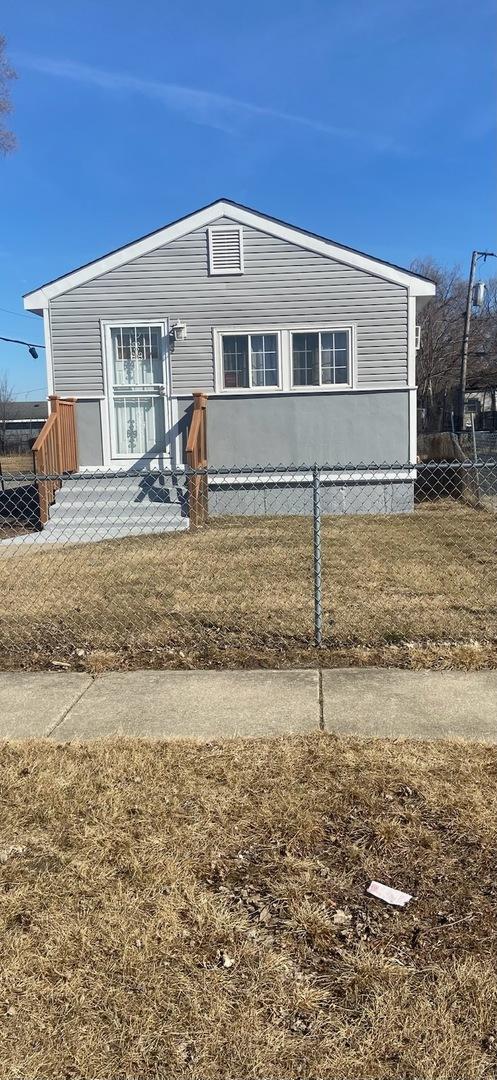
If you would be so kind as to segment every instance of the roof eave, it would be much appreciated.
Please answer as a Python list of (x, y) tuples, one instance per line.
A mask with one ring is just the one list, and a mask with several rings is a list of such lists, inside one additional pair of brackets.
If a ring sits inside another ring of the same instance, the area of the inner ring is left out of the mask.
[(239, 223), (254, 227), (304, 248), (407, 288), (412, 296), (430, 296), (435, 295), (436, 287), (434, 283), (407, 270), (384, 262), (366, 254), (290, 225), (225, 199), (221, 199), (172, 223), (50, 282), (23, 296), (25, 310), (42, 313), (52, 299), (107, 272), (154, 250), (199, 228), (206, 227), (219, 217), (226, 214)]

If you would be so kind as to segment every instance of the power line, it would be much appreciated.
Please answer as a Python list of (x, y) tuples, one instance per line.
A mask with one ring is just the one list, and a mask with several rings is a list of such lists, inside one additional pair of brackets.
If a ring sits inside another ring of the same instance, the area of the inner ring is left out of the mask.
[(13, 315), (17, 317), (22, 317), (27, 319), (32, 320), (37, 318), (37, 316), (31, 315), (24, 313), (12, 311), (11, 309), (6, 309), (0, 306), (0, 311)]
[(29, 347), (36, 348), (45, 348), (45, 345), (40, 344), (36, 344), (23, 340), (17, 339), (13, 339), (6, 337), (0, 335), (0, 340), (11, 343), (15, 343)]
[(20, 399), (27, 399), (28, 395), (35, 393), (39, 393), (47, 389), (46, 384), (44, 386), (36, 388), (32, 388), (19, 394)]

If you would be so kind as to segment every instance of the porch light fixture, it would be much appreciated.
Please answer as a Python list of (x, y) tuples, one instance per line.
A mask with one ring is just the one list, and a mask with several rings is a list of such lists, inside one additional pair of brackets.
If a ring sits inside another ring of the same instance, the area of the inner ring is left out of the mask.
[(179, 320), (171, 324), (171, 333), (174, 341), (176, 342), (185, 340), (187, 336), (187, 328), (185, 323)]

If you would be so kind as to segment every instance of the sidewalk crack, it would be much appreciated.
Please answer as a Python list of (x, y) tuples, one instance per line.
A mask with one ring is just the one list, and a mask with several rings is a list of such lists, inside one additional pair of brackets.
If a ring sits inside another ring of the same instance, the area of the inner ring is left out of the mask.
[(92, 686), (96, 680), (96, 676), (92, 675), (89, 680), (91, 680), (64, 711), (49, 731), (44, 734), (44, 738), (50, 738), (60, 725), (62, 724), (74, 707), (79, 702)]

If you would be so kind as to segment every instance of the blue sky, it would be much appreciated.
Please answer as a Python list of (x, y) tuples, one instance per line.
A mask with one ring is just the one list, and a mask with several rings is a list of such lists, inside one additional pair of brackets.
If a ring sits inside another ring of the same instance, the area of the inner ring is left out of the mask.
[[(2, 225), (0, 236), (0, 308), (22, 313), (22, 293), (223, 195), (403, 266), (422, 255), (466, 267), (473, 247), (495, 247), (495, 0), (392, 0), (254, 0), (244, 6), (227, 0), (46, 0), (25, 0), (4, 10), (1, 28), (19, 76), (12, 89), (18, 150), (0, 162)], [(18, 394), (44, 395), (44, 360), (33, 361), (24, 349), (0, 343), (0, 372), (6, 370)], [(0, 334), (43, 341), (41, 319), (0, 312)]]

